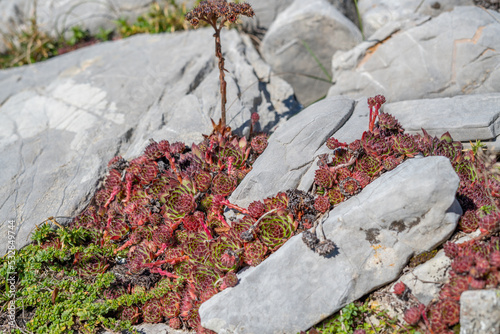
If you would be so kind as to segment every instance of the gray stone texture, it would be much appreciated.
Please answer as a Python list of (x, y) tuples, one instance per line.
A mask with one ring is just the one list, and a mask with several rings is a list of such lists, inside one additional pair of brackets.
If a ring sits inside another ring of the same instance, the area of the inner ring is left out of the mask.
[(399, 1), (389, 0), (358, 0), (358, 6), (362, 19), (365, 36), (369, 38), (376, 31), (389, 22), (400, 21), (407, 19), (414, 19), (423, 16), (437, 16), (444, 12), (452, 10), (455, 6), (460, 6), (475, 5), (473, 0), (411, 0)]
[(454, 140), (466, 142), (478, 140), (485, 141), (494, 140), (500, 133), (500, 93), (492, 93), (488, 94), (466, 95), (445, 98), (425, 99), (395, 102), (384, 105), (383, 110), (388, 113), (396, 117), (407, 132), (414, 133), (421, 133), (421, 128), (425, 129), (428, 133), (434, 136), (439, 136), (448, 131), (452, 136)]
[(327, 258), (322, 257), (308, 249), (299, 235), (294, 237), (257, 267), (251, 268), (241, 274), (239, 284), (216, 295), (199, 307), (202, 325), (219, 333), (295, 333), (307, 329), (363, 295), (394, 280), (412, 255), (431, 249), (447, 239), (454, 230), (462, 212), (454, 196), (460, 182), (448, 159), (441, 157), (430, 157), (409, 160), (371, 183), (359, 194), (342, 203), (330, 212), (324, 226), (325, 235), (337, 244), (339, 250)]
[[(0, 143), (2, 171), (0, 177), (0, 255), (6, 252), (8, 220), (15, 219), (18, 249), (29, 242), (29, 235), (35, 226), (51, 216), (73, 216), (87, 204), (104, 172), (107, 163), (115, 154), (134, 159), (148, 145), (148, 139), (193, 142), (201, 140), (203, 133), (210, 133), (212, 128), (210, 118), (218, 120), (220, 116), (220, 105), (217, 62), (214, 55), (213, 33), (209, 28), (195, 31), (169, 34), (135, 36), (127, 39), (95, 45), (34, 65), (0, 71)], [(272, 75), (272, 71), (260, 58), (248, 39), (242, 39), (235, 30), (222, 32), (222, 46), (226, 61), (228, 88), (228, 123), (239, 134), (248, 131), (251, 112), (259, 112), (263, 130), (269, 130), (298, 110), (300, 106), (294, 99), (291, 87), (282, 80)]]
[(500, 13), (475, 7), (463, 6), (426, 21), (417, 22), (414, 28), (399, 30), (397, 25), (405, 26), (398, 22), (383, 28), (384, 33), (377, 33), (377, 39), (365, 42), (346, 52), (337, 52), (332, 59), (332, 68), (334, 84), (327, 95), (347, 95), (351, 97), (372, 96), (378, 94), (384, 94), (390, 102), (426, 98), (448, 97), (457, 95), (496, 92), (500, 91), (500, 64), (498, 58), (500, 47)]
[(325, 96), (331, 85), (328, 77), (330, 73), (329, 65), (332, 55), (338, 50), (348, 50), (352, 48), (362, 40), (361, 33), (355, 25), (326, 0), (316, 0), (308, 1), (296, 0), (293, 4), (279, 14), (265, 35), (260, 48), (263, 58), (272, 66), (273, 70), (293, 86), (298, 99), (303, 105), (308, 105)]
[(297, 188), (303, 175), (309, 168), (314, 160), (315, 153), (335, 131), (339, 129), (353, 113), (354, 107), (354, 101), (344, 97), (333, 97), (321, 101), (310, 106), (280, 126), (269, 139), (267, 148), (255, 162), (250, 171), (230, 197), (230, 201), (244, 207), (248, 206), (251, 202), (275, 195), (278, 192)]
[[(267, 0), (252, 0), (251, 4), (255, 14), (254, 18), (242, 18), (244, 29), (250, 33), (260, 35), (264, 34), (279, 14), (291, 5), (295, 0), (275, 0), (271, 1)], [(358, 26), (358, 17), (356, 12), (356, 8), (352, 0), (327, 0), (345, 16)]]
[(460, 300), (460, 334), (496, 334), (500, 333), (500, 290), (473, 290), (462, 292)]

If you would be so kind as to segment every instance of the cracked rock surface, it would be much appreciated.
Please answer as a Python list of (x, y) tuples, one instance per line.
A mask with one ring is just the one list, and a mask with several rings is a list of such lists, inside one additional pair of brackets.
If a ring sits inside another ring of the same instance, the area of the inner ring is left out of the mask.
[(363, 189), (361, 193), (342, 203), (332, 210), (323, 226), (327, 238), (333, 240), (338, 246), (338, 253), (327, 258), (322, 257), (308, 249), (299, 235), (294, 237), (257, 267), (250, 268), (239, 275), (240, 283), (214, 296), (200, 307), (201, 322), (203, 326), (219, 333), (295, 333), (307, 329), (363, 295), (396, 279), (412, 255), (432, 249), (448, 238), (455, 228), (462, 211), (454, 197), (460, 180), (446, 157), (428, 157), (408, 160), (392, 171), (386, 173)]
[(344, 97), (331, 97), (323, 100), (310, 106), (278, 128), (269, 139), (267, 148), (254, 164), (251, 170), (242, 181), (230, 197), (230, 201), (246, 208), (251, 202), (275, 195), (279, 192), (297, 188), (304, 174), (311, 166), (314, 160), (315, 153), (331, 135), (335, 133), (351, 116), (354, 110), (355, 101)]
[[(8, 220), (15, 220), (17, 237), (16, 246), (20, 248), (29, 242), (29, 235), (35, 226), (51, 216), (73, 216), (87, 204), (105, 171), (106, 163), (117, 154), (129, 159), (138, 156), (148, 143), (149, 137), (156, 140), (185, 141), (188, 145), (202, 139), (202, 133), (210, 133), (212, 127), (210, 118), (218, 120), (220, 116), (220, 104), (217, 67), (211, 30), (201, 29), (196, 31), (168, 34), (135, 36), (127, 39), (95, 45), (34, 65), (0, 71), (0, 143), (2, 171), (0, 177), (0, 256), (6, 252)], [(251, 112), (259, 112), (261, 128), (268, 131), (299, 110), (300, 105), (294, 100), (292, 87), (272, 74), (269, 66), (260, 58), (248, 39), (231, 30), (222, 34), (223, 53), (226, 58), (229, 126), (241, 134), (248, 131)]]
[(385, 95), (389, 102), (427, 98), (449, 97), (457, 95), (487, 93), (500, 91), (500, 64), (498, 60), (500, 47), (500, 12), (470, 6), (457, 6), (453, 11), (444, 13), (434, 18), (425, 19), (415, 22), (416, 26), (407, 29), (401, 28), (405, 24), (395, 23), (383, 28), (368, 40), (346, 52), (338, 52), (333, 56), (332, 67), (334, 84), (329, 91), (328, 96), (347, 95), (354, 98), (379, 94)]

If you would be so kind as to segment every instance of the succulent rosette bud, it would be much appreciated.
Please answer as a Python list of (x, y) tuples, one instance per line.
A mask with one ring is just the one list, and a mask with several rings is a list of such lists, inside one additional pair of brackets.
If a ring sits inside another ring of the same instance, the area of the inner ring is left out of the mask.
[(237, 185), (237, 178), (233, 176), (228, 175), (224, 173), (218, 173), (214, 178), (212, 184), (212, 192), (217, 195), (227, 196), (229, 195), (236, 189)]
[(356, 161), (356, 170), (362, 172), (366, 174), (370, 177), (373, 177), (379, 174), (382, 168), (379, 160), (373, 156), (369, 155), (364, 155), (364, 156)]
[(349, 177), (342, 180), (339, 184), (339, 189), (341, 193), (345, 196), (353, 196), (360, 192), (362, 189), (361, 184), (355, 179), (351, 177)]
[(362, 188), (365, 188), (371, 181), (370, 175), (369, 177), (365, 172), (359, 171), (354, 171), (356, 172), (352, 173), (352, 178), (353, 178), (359, 182)]
[(182, 244), (182, 248), (185, 254), (189, 256), (189, 258), (197, 262), (201, 262), (209, 255), (210, 251), (208, 244), (209, 237), (203, 232), (199, 232), (197, 233), (189, 233), (187, 238)]
[(262, 202), (258, 201), (254, 201), (248, 206), (248, 210), (251, 216), (256, 219), (260, 218), (266, 211), (266, 207), (265, 206)]
[(347, 168), (345, 167), (341, 168), (340, 168), (335, 171), (336, 178), (339, 182), (343, 180), (348, 177), (350, 177), (352, 176), (352, 172)]
[(493, 232), (498, 226), (499, 220), (499, 214), (497, 213), (492, 213), (481, 218), (479, 222), (479, 226), (484, 232), (489, 233)]
[(315, 200), (314, 204), (314, 208), (319, 211), (319, 212), (324, 213), (328, 211), (330, 207), (330, 202), (328, 197), (326, 196), (318, 196)]
[(392, 133), (396, 133), (403, 132), (404, 130), (400, 123), (397, 120), (393, 115), (386, 113), (380, 113), (378, 116), (378, 124), (381, 130), (388, 131)]
[(443, 248), (446, 256), (450, 258), (450, 259), (454, 259), (455, 257), (459, 255), (459, 247), (456, 243), (449, 241), (444, 244)]
[(221, 290), (223, 290), (229, 287), (233, 287), (237, 285), (238, 281), (238, 278), (234, 271), (230, 271), (223, 277), (223, 281), (221, 286)]
[(471, 256), (457, 256), (453, 261), (451, 265), (452, 268), (455, 273), (459, 274), (464, 273), (468, 273), (471, 268), (472, 268), (474, 261), (473, 257)]
[(165, 212), (164, 214), (165, 218), (176, 221), (181, 219), (187, 214), (193, 211), (196, 207), (196, 203), (193, 195), (190, 188), (184, 185), (181, 185), (173, 189), (162, 195), (160, 199), (162, 203), (165, 203)]
[(382, 161), (382, 166), (386, 171), (392, 170), (398, 166), (403, 160), (403, 157), (387, 156), (388, 157), (384, 157)]
[(252, 149), (258, 154), (261, 154), (267, 147), (268, 143), (267, 136), (265, 135), (258, 135), (252, 139), (251, 144)]
[(498, 268), (496, 269), (500, 268), (500, 251), (496, 250), (495, 250), (489, 254), (490, 258), (489, 264), (490, 262), (491, 266)]
[(258, 234), (260, 239), (264, 245), (271, 249), (276, 248), (280, 246), (292, 236), (294, 231), (296, 227), (294, 223), (293, 216), (285, 211), (281, 212), (278, 212), (270, 214), (262, 218), (262, 219), (258, 226)]
[(315, 183), (319, 186), (324, 187), (322, 188), (328, 189), (332, 187), (335, 180), (335, 174), (327, 167), (320, 167), (315, 173)]
[(330, 202), (332, 205), (336, 205), (344, 201), (345, 197), (338, 186), (336, 186), (329, 190), (327, 194)]
[(414, 136), (407, 134), (398, 134), (398, 135), (394, 137), (393, 144), (393, 150), (397, 153), (406, 156), (410, 157), (414, 157), (418, 152), (418, 146), (414, 137)]
[(459, 221), (459, 227), (463, 232), (467, 233), (471, 233), (477, 230), (479, 226), (479, 219), (475, 210), (470, 210), (465, 212), (462, 216)]
[(173, 329), (181, 329), (182, 327), (182, 321), (177, 317), (173, 318), (170, 318), (168, 324), (169, 327)]
[(262, 262), (268, 250), (266, 246), (258, 240), (255, 240), (251, 242), (245, 243), (244, 248), (244, 253), (243, 258), (245, 263), (251, 266), (256, 266)]
[(144, 305), (142, 309), (144, 322), (149, 323), (159, 323), (163, 321), (163, 317), (162, 314), (164, 313), (162, 308), (161, 301), (158, 299), (154, 298), (147, 301)]
[(281, 192), (275, 196), (264, 199), (264, 204), (266, 207), (266, 212), (269, 211), (276, 209), (286, 209), (288, 206), (288, 198), (286, 194), (287, 193)]
[(151, 161), (155, 161), (159, 159), (164, 156), (164, 154), (160, 148), (157, 142), (153, 140), (150, 140), (150, 144), (146, 147), (144, 151), (144, 155)]
[(104, 257), (90, 254), (85, 254), (81, 255), (79, 260), (78, 258), (78, 267), (77, 271), (79, 276), (84, 277), (91, 277), (101, 273), (105, 272), (109, 266), (106, 259)]
[(458, 323), (460, 318), (460, 306), (458, 301), (448, 299), (441, 302), (437, 304), (436, 308), (439, 309), (443, 323), (448, 326), (452, 326)]
[(197, 170), (197, 171), (193, 173), (192, 177), (198, 191), (203, 192), (207, 191), (210, 188), (212, 180), (211, 174), (207, 171), (200, 169)]
[(153, 243), (147, 240), (143, 241), (133, 249), (129, 255), (127, 262), (127, 266), (132, 274), (138, 274), (144, 270), (145, 264), (149, 263), (153, 260), (154, 256), (155, 247)]
[(396, 295), (401, 295), (406, 291), (407, 287), (403, 282), (399, 282), (394, 285), (393, 290)]
[(417, 324), (420, 321), (423, 310), (422, 305), (425, 310), (425, 306), (421, 304), (420, 306), (412, 307), (408, 309), (404, 312), (404, 319), (409, 325), (413, 326)]
[(240, 263), (239, 259), (236, 261), (224, 262), (224, 264), (222, 260), (224, 255), (231, 252), (236, 253), (242, 246), (236, 241), (227, 237), (223, 236), (210, 244), (210, 264), (221, 271), (225, 272), (236, 269)]
[[(236, 168), (240, 168), (246, 160), (245, 155), (246, 151), (245, 153), (246, 142), (245, 141), (243, 148), (239, 148), (239, 146), (234, 146), (230, 144), (226, 144), (225, 146), (220, 148), (219, 153), (219, 160), (226, 162), (230, 160), (232, 161), (232, 165)], [(238, 143), (235, 144), (238, 145)]]
[(110, 220), (106, 227), (106, 229), (104, 235), (105, 240), (120, 240), (124, 238), (127, 234), (128, 233), (130, 228), (126, 221), (124, 217), (114, 217), (114, 218)]
[(182, 299), (181, 295), (176, 291), (172, 291), (170, 292), (169, 292), (160, 299), (162, 305), (163, 315), (168, 318), (174, 318), (179, 316), (180, 312), (180, 307)]
[(381, 157), (385, 155), (389, 155), (392, 153), (391, 144), (390, 140), (384, 136), (380, 134), (376, 134), (371, 132), (364, 132), (361, 141), (364, 150), (366, 154), (378, 157)]
[(129, 321), (133, 325), (138, 323), (139, 318), (141, 314), (137, 306), (128, 306), (123, 309), (123, 310), (120, 315), (120, 319), (124, 321)]

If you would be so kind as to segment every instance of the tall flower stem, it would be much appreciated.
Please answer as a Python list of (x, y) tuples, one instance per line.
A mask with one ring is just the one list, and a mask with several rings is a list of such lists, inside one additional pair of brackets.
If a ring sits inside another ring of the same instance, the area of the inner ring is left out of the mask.
[[(227, 85), (225, 79), (224, 57), (222, 55), (221, 46), (220, 33), (226, 22), (235, 23), (240, 15), (249, 17), (253, 17), (254, 13), (250, 5), (246, 3), (228, 3), (227, 0), (203, 0), (195, 8), (186, 14), (186, 18), (195, 28), (201, 20), (208, 23), (214, 28), (215, 32), (214, 36), (215, 40), (215, 48), (216, 56), (219, 60), (220, 82), (221, 106), (221, 118), (219, 124), (216, 126), (214, 122), (214, 130), (218, 129), (221, 134), (226, 130), (226, 104), (227, 100), (226, 95), (226, 87)], [(218, 27), (217, 25), (218, 19), (222, 19)]]
[(218, 29), (216, 26), (214, 26), (215, 32), (214, 36), (215, 40), (215, 48), (216, 56), (219, 60), (218, 64), (220, 75), (219, 77), (220, 81), (221, 105), (221, 121), (220, 123), (223, 129), (226, 127), (226, 104), (227, 100), (226, 93), (226, 86), (227, 84), (225, 80), (225, 73), (224, 62), (225, 60), (222, 54), (221, 45), (220, 35), (220, 31), (222, 27), (222, 22), (221, 25)]

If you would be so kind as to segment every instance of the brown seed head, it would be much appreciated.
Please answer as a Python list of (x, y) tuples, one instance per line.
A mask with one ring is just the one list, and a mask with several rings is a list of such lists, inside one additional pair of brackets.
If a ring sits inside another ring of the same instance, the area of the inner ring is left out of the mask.
[(209, 23), (214, 26), (220, 17), (222, 23), (228, 21), (234, 23), (241, 14), (248, 17), (254, 17), (254, 11), (248, 3), (243, 3), (239, 4), (233, 3), (229, 3), (225, 0), (204, 0), (206, 1), (201, 1), (199, 5), (185, 15), (186, 18), (195, 28), (201, 20)]

